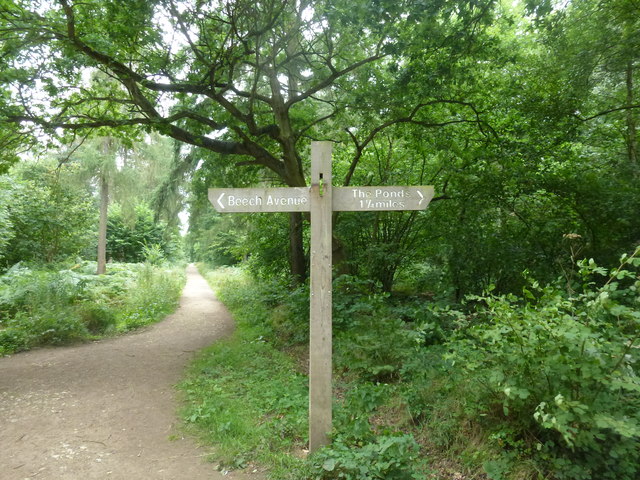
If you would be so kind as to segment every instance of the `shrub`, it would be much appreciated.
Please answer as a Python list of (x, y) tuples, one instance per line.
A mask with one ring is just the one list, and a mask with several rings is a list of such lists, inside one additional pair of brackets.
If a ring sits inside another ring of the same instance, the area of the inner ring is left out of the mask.
[(0, 355), (26, 349), (38, 345), (57, 345), (112, 332), (118, 324), (121, 331), (127, 331), (159, 320), (176, 306), (184, 281), (184, 275), (176, 270), (136, 264), (111, 264), (109, 274), (99, 276), (94, 274), (96, 263), (88, 262), (57, 270), (37, 269), (18, 264), (11, 268), (0, 280)]
[(96, 304), (83, 305), (83, 306), (79, 308), (79, 314), (84, 325), (91, 334), (102, 334), (115, 327), (116, 321), (116, 316), (112, 308), (104, 304)]
[[(97, 213), (90, 195), (82, 189), (62, 184), (59, 180), (55, 166), (50, 167), (40, 163), (36, 165), (31, 162), (21, 162), (19, 170), (13, 177), (22, 179), (12, 181), (9, 187), (10, 203), (6, 203), (8, 216), (2, 213), (2, 201), (0, 197), (0, 215), (10, 227), (11, 240), (0, 253), (6, 266), (12, 265), (20, 261), (43, 262), (54, 262), (79, 254), (91, 245), (94, 233), (86, 226), (95, 223)], [(0, 237), (3, 230), (0, 226)]]
[(151, 210), (144, 204), (138, 205), (132, 215), (127, 215), (120, 205), (115, 204), (110, 208), (107, 229), (107, 257), (120, 262), (142, 262), (149, 255), (148, 246), (159, 249), (162, 255), (166, 254), (164, 248), (166, 243), (163, 237), (165, 228), (164, 224), (155, 221)]
[(11, 320), (10, 325), (14, 326), (23, 330), (30, 339), (30, 343), (34, 345), (60, 345), (67, 344), (86, 337), (88, 332), (85, 326), (79, 317), (67, 310), (62, 309), (48, 310), (43, 309), (29, 313), (21, 313), (17, 315)]
[(366, 380), (388, 382), (397, 379), (400, 370), (406, 358), (411, 354), (415, 341), (410, 330), (406, 326), (402, 320), (395, 318), (370, 316), (361, 318), (350, 332), (336, 332), (336, 345), (335, 362), (337, 368), (341, 368)]
[[(637, 346), (640, 335), (640, 278), (635, 270), (640, 266), (640, 257), (624, 258), (620, 267), (610, 272), (598, 267), (593, 261), (581, 263), (582, 288), (580, 293), (567, 292), (556, 286), (541, 287), (534, 282), (524, 292), (524, 297), (486, 295), (474, 299), (485, 305), (477, 310), (482, 322), (461, 332), (449, 346), (450, 374), (460, 382), (474, 383), (473, 397), (467, 399), (477, 417), (502, 449), (532, 456), (559, 479), (576, 480), (584, 478), (613, 479), (635, 479), (640, 472), (640, 379), (635, 371), (639, 355)], [(609, 277), (596, 283), (597, 275)]]
[(415, 337), (401, 317), (402, 313), (390, 306), (388, 293), (372, 293), (372, 283), (348, 276), (341, 276), (336, 280), (333, 306), (335, 335), (335, 363), (337, 367), (367, 380), (378, 381), (390, 381), (396, 378), (405, 359), (411, 352), (416, 343)]
[(30, 339), (28, 334), (23, 329), (16, 327), (9, 327), (4, 329), (0, 329), (0, 356), (6, 355), (28, 349), (30, 345)]
[(184, 272), (179, 272), (166, 268), (158, 268), (146, 263), (139, 271), (135, 279), (129, 286), (122, 299), (122, 309), (119, 313), (117, 322), (119, 330), (126, 331), (141, 327), (157, 321), (176, 307), (178, 302), (185, 279)]

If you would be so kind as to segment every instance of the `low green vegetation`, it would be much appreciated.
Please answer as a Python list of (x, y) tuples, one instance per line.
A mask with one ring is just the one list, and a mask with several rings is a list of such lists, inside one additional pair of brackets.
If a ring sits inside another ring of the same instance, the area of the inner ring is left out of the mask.
[(187, 402), (185, 417), (190, 426), (206, 433), (207, 441), (215, 445), (224, 468), (242, 467), (254, 462), (267, 466), (273, 479), (444, 479), (456, 474), (475, 479), (524, 480), (635, 479), (640, 472), (640, 379), (637, 374), (640, 309), (640, 249), (609, 271), (590, 261), (580, 261), (570, 278), (544, 286), (527, 277), (522, 294), (469, 296), (457, 305), (418, 296), (375, 293), (370, 284), (351, 277), (339, 277), (334, 286), (334, 357), (336, 384), (333, 444), (305, 460), (307, 400), (306, 381), (308, 289), (287, 290), (274, 283), (256, 282), (240, 269), (227, 268), (206, 274), (240, 323), (234, 338), (211, 349), (198, 360), (183, 388)]
[[(83, 146), (51, 148), (41, 155), (21, 161), (0, 176), (0, 356), (44, 345), (58, 345), (121, 333), (157, 321), (175, 308), (185, 279), (182, 267), (171, 267), (182, 263), (184, 255), (176, 216), (163, 214), (164, 209), (173, 207), (168, 199), (152, 208), (153, 194), (170, 170), (171, 155), (166, 155), (170, 145), (155, 137), (130, 143), (120, 143), (107, 136), (87, 139)], [(97, 275), (99, 215), (104, 199), (111, 199), (112, 203), (104, 219), (106, 230), (105, 260), (109, 260), (105, 275)]]
[(36, 267), (16, 264), (0, 277), (0, 355), (5, 355), (39, 346), (67, 344), (76, 341), (92, 339), (128, 331), (158, 321), (175, 308), (185, 280), (182, 268), (155, 266), (149, 262), (137, 264), (111, 263), (107, 275), (95, 275), (95, 262), (84, 261), (73, 265), (51, 265)]
[(233, 312), (239, 327), (231, 338), (217, 343), (202, 353), (192, 367), (189, 376), (181, 385), (187, 405), (183, 413), (186, 422), (208, 442), (216, 445), (216, 457), (221, 469), (243, 468), (255, 461), (269, 465), (283, 478), (297, 478), (293, 472), (305, 470), (303, 456), (307, 433), (307, 380), (294, 359), (277, 349), (266, 339), (271, 336), (267, 326), (270, 312), (263, 290), (239, 269), (229, 268), (206, 273), (206, 277), (213, 285), (221, 298)]

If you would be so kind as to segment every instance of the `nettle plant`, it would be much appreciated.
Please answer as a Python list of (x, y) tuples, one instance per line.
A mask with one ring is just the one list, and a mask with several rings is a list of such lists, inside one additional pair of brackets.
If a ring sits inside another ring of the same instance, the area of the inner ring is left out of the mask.
[(474, 382), (472, 405), (476, 414), (503, 450), (532, 456), (559, 478), (633, 479), (640, 471), (640, 379), (637, 374), (640, 351), (640, 246), (632, 256), (623, 256), (618, 267), (610, 271), (596, 265), (592, 259), (578, 262), (580, 283), (567, 290), (557, 286), (542, 286), (532, 281), (522, 297), (485, 295), (473, 299), (480, 303), (478, 314), (482, 320), (473, 327), (459, 332), (452, 344), (448, 357), (456, 374)]

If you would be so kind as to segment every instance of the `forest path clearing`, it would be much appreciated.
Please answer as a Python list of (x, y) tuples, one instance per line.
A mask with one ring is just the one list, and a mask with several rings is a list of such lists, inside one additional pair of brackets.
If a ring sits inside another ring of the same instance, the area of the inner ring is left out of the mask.
[(231, 333), (233, 324), (229, 313), (215, 297), (204, 279), (192, 265), (187, 270), (187, 281), (178, 310), (160, 323), (129, 335), (71, 347), (39, 349), (0, 359), (0, 479), (5, 480), (37, 479), (74, 480), (94, 479), (137, 480), (259, 479), (257, 475), (234, 473), (225, 476), (204, 460), (208, 452), (197, 446), (193, 440), (182, 438), (176, 411), (178, 407), (175, 386), (196, 351)]

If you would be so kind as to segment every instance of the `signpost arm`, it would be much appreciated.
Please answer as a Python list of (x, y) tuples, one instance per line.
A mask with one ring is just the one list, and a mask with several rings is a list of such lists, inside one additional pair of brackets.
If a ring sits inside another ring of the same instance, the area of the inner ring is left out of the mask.
[(311, 179), (310, 202), (311, 230), (310, 317), (309, 399), (309, 448), (312, 453), (329, 442), (329, 437), (332, 427), (332, 179), (331, 166), (332, 144), (328, 142), (313, 142), (311, 148)]

